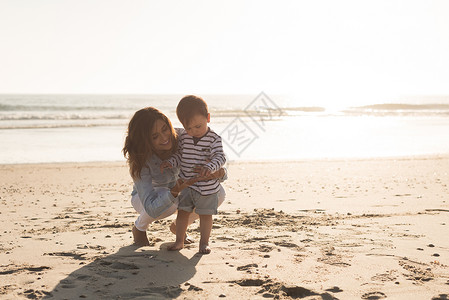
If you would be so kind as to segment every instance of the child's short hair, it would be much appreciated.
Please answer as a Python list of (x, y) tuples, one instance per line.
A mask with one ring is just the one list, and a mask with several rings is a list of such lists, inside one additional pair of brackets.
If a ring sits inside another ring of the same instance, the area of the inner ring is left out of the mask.
[(183, 125), (187, 126), (189, 121), (196, 115), (202, 115), (207, 117), (209, 113), (207, 105), (205, 101), (200, 97), (193, 95), (188, 95), (183, 97), (178, 104), (176, 111), (178, 118)]

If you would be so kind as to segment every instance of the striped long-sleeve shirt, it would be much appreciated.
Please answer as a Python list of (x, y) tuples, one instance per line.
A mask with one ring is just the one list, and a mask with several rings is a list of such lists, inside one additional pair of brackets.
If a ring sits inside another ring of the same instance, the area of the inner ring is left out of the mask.
[[(198, 174), (193, 172), (193, 168), (196, 166), (204, 166), (210, 169), (212, 173), (218, 171), (225, 164), (226, 160), (223, 149), (221, 137), (209, 128), (208, 132), (202, 137), (197, 139), (187, 134), (186, 131), (181, 132), (179, 138), (179, 151), (168, 160), (173, 167), (180, 167), (179, 177), (183, 179), (187, 179), (198, 176)], [(216, 179), (205, 181), (199, 181), (190, 187), (204, 195), (210, 195), (218, 192), (220, 188), (220, 182)]]

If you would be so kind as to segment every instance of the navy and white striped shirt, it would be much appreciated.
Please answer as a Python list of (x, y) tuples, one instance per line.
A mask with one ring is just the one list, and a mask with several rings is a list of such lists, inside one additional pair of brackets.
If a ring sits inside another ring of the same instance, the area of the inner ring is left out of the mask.
[[(194, 166), (204, 166), (210, 169), (212, 173), (217, 171), (222, 168), (226, 161), (225, 155), (223, 149), (221, 137), (209, 128), (207, 133), (202, 137), (198, 139), (188, 135), (185, 130), (179, 133), (178, 144), (179, 142), (179, 150), (168, 161), (174, 167), (180, 167), (179, 177), (183, 179), (189, 179), (198, 176), (198, 174), (193, 172)], [(191, 187), (202, 195), (210, 195), (218, 192), (220, 188), (220, 182), (217, 178), (212, 180), (204, 181), (200, 181), (192, 185)]]

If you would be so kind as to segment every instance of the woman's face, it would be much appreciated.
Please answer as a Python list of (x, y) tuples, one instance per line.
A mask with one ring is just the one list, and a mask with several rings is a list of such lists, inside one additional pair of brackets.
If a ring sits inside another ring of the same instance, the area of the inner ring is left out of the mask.
[(167, 151), (171, 149), (172, 147), (172, 137), (171, 128), (161, 119), (157, 119), (159, 120), (156, 120), (153, 126), (150, 138), (151, 140), (152, 145), (155, 151)]

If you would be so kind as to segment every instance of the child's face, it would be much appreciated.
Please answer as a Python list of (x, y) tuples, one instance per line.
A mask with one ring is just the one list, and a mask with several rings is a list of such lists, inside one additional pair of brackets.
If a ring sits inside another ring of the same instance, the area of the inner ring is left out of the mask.
[(195, 115), (184, 127), (187, 133), (188, 134), (193, 137), (199, 138), (203, 136), (207, 133), (208, 127), (207, 125), (210, 121), (210, 114), (208, 114), (207, 117), (203, 115)]

